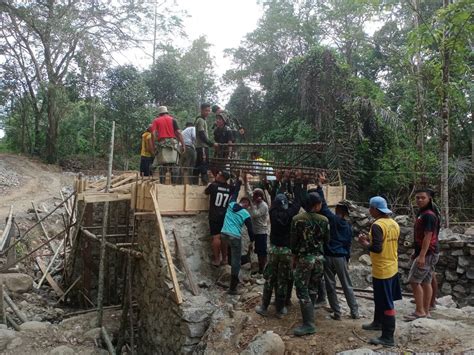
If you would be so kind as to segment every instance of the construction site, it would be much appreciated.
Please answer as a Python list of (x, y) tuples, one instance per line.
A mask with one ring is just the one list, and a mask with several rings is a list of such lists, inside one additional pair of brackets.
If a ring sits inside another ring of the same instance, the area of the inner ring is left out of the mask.
[[(173, 175), (172, 169), (157, 170), (153, 176), (141, 177), (137, 171), (112, 172), (110, 163), (107, 175), (61, 174), (62, 185), (54, 196), (41, 196), (41, 201), (31, 202), (31, 207), (23, 210), (25, 197), (34, 200), (34, 188), (29, 190), (27, 196), (14, 196), (36, 176), (19, 171), (19, 186), (11, 186), (2, 191), (2, 197), (12, 194), (14, 200), (6, 198), (3, 203), (0, 248), (1, 260), (0, 351), (10, 354), (38, 353), (59, 354), (219, 354), (223, 353), (268, 354), (338, 353), (351, 354), (367, 354), (385, 352), (385, 348), (366, 344), (370, 333), (361, 329), (361, 324), (372, 316), (373, 306), (369, 257), (366, 252), (354, 242), (349, 268), (360, 307), (361, 319), (351, 320), (342, 294), (343, 321), (333, 321), (325, 307), (316, 310), (317, 334), (300, 338), (292, 336), (292, 328), (301, 321), (298, 307), (292, 306), (284, 319), (260, 316), (253, 310), (261, 301), (262, 283), (250, 275), (257, 266), (256, 255), (249, 254), (250, 262), (241, 267), (241, 295), (231, 296), (226, 293), (230, 277), (230, 266), (213, 267), (210, 262), (211, 249), (207, 213), (210, 201), (201, 182), (189, 184), (189, 176)], [(460, 227), (456, 230), (444, 230), (440, 236), (441, 258), (437, 269), (440, 287), (439, 304), (431, 319), (420, 319), (407, 323), (400, 320), (397, 326), (398, 345), (391, 352), (454, 352), (473, 351), (474, 305), (474, 229)], [(227, 169), (234, 174), (248, 173), (252, 184), (286, 170), (312, 177), (321, 172), (328, 174), (330, 183), (323, 186), (328, 205), (334, 207), (338, 201), (349, 199), (350, 217), (355, 233), (369, 230), (371, 222), (367, 209), (352, 203), (338, 171), (318, 167), (318, 156), (325, 148), (320, 144), (237, 144), (234, 149), (239, 159), (211, 159), (211, 170)], [(399, 319), (413, 309), (411, 292), (406, 284), (413, 244), (413, 225), (409, 216), (394, 216), (401, 227), (399, 251), (400, 274), (405, 288), (403, 300), (396, 304)], [(265, 164), (249, 159), (250, 153), (257, 150), (265, 156)], [(243, 250), (247, 250), (249, 239), (244, 237)], [(36, 161), (36, 171), (45, 170)], [(243, 186), (239, 195), (248, 193)], [(293, 305), (298, 301), (293, 294)]]

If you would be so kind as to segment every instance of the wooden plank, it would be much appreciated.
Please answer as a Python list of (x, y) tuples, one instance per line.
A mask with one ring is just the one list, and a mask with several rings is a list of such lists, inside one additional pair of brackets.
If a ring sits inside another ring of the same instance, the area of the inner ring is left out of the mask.
[(125, 200), (131, 200), (131, 193), (101, 193), (93, 194), (87, 193), (83, 193), (78, 195), (78, 199), (83, 201), (86, 203), (112, 202), (116, 201)]
[(113, 184), (111, 184), (111, 188), (114, 188), (123, 185), (127, 182), (134, 179), (136, 177), (132, 175), (129, 176), (125, 176), (125, 178)]
[(13, 218), (13, 205), (11, 205), (5, 228), (3, 231), (2, 236), (0, 242), (0, 252), (3, 252), (6, 247), (8, 247), (9, 241), (9, 236)]
[(131, 193), (132, 189), (135, 185), (135, 182), (132, 182), (127, 184), (118, 186), (118, 187), (110, 189), (109, 192), (122, 193)]
[(185, 270), (185, 272), (187, 276), (191, 290), (191, 291), (195, 296), (199, 295), (199, 289), (196, 284), (192, 273), (188, 265), (185, 257), (183, 248), (179, 239), (176, 234), (175, 230), (173, 230), (173, 235), (175, 240), (176, 246), (176, 250), (182, 266)]
[(52, 277), (46, 270), (46, 266), (40, 257), (36, 257), (35, 260), (40, 269), (43, 274), (46, 274), (46, 279), (53, 289), (58, 296), (61, 297), (64, 293), (63, 291), (55, 281)]
[(181, 304), (183, 302), (179, 284), (176, 275), (172, 258), (166, 237), (165, 231), (160, 212), (158, 201), (156, 195), (155, 185), (150, 191), (154, 206), (156, 218), (156, 222), (159, 236), (161, 241), (167, 262), (169, 271), (172, 281), (174, 289), (175, 300), (177, 304)]

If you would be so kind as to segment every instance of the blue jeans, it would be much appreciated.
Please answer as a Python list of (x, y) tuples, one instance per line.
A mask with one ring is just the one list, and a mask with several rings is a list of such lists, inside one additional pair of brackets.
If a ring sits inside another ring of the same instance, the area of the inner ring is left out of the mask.
[(236, 237), (221, 233), (221, 239), (227, 242), (230, 247), (231, 251), (231, 275), (238, 276), (240, 271), (241, 265), (242, 246), (242, 242), (241, 238)]

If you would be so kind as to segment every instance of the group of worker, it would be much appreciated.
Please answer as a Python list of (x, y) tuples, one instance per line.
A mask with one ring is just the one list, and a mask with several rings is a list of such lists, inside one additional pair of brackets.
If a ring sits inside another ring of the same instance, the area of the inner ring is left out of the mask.
[[(159, 106), (157, 116), (142, 135), (140, 170), (142, 176), (151, 176), (154, 168), (159, 167), (161, 176), (165, 170), (171, 170), (174, 179), (185, 176), (190, 177), (190, 182), (197, 184), (199, 176), (203, 184), (208, 184), (209, 156), (209, 147), (215, 148), (214, 157), (219, 158), (229, 158), (231, 144), (243, 138), (246, 132), (237, 119), (231, 118), (229, 114), (217, 105), (212, 106), (208, 103), (202, 103), (200, 107), (200, 113), (193, 122), (187, 122), (185, 129), (181, 131), (175, 118), (170, 115), (166, 106)], [(212, 110), (215, 116), (215, 123), (213, 131), (214, 142), (209, 138), (208, 129), (208, 118)]]
[[(341, 320), (341, 310), (336, 291), (336, 275), (339, 280), (353, 319), (361, 318), (348, 269), (353, 233), (349, 219), (349, 208), (344, 202), (338, 203), (333, 213), (327, 205), (322, 187), (326, 179), (325, 174), (317, 174), (317, 188), (309, 189), (302, 173), (290, 177), (283, 172), (277, 172), (275, 180), (266, 182), (265, 189), (257, 188), (250, 190), (246, 173), (233, 183), (229, 183), (230, 175), (227, 171), (220, 171), (213, 182), (206, 187), (205, 193), (210, 195), (209, 224), (212, 237), (213, 266), (228, 264), (228, 247), (230, 251), (231, 277), (228, 293), (232, 295), (238, 294), (239, 274), (241, 266), (245, 259), (242, 255), (242, 227), (246, 226), (250, 241), (258, 257), (259, 272), (263, 274), (264, 282), (262, 300), (255, 312), (266, 317), (274, 290), (276, 314), (279, 319), (287, 314), (287, 306), (291, 304), (291, 296), (294, 284), (302, 316), (302, 325), (294, 329), (294, 335), (299, 336), (315, 333), (315, 307), (321, 292), (321, 283), (324, 282), (333, 320)], [(370, 339), (370, 343), (394, 347), (395, 315), (394, 301), (401, 299), (401, 290), (398, 271), (398, 242), (401, 228), (391, 216), (392, 212), (383, 197), (375, 196), (369, 200), (369, 212), (374, 221), (368, 234), (361, 233), (356, 238), (367, 250), (371, 256), (374, 302), (374, 321), (361, 327), (366, 330), (382, 330), (381, 336)], [(415, 251), (409, 279), (415, 294), (416, 310), (405, 321), (430, 316), (430, 308), (433, 302), (431, 287), (434, 270), (438, 257), (438, 234), (440, 223), (439, 213), (433, 202), (433, 193), (429, 188), (416, 191), (416, 202), (420, 210), (415, 225)], [(243, 183), (248, 193), (236, 201)], [(267, 249), (268, 219), (270, 223), (269, 244)], [(265, 201), (270, 195), (271, 201)]]
[[(333, 320), (341, 320), (342, 316), (336, 290), (336, 275), (339, 280), (353, 319), (361, 318), (348, 269), (353, 233), (349, 218), (349, 208), (343, 201), (337, 204), (333, 213), (327, 205), (322, 187), (326, 180), (324, 173), (316, 175), (316, 188), (308, 189), (307, 179), (301, 172), (275, 171), (275, 173), (255, 151), (251, 156), (261, 174), (263, 165), (265, 174), (259, 187), (251, 189), (246, 172), (242, 173), (231, 183), (231, 174), (225, 169), (212, 171), (216, 179), (204, 189), (209, 197), (209, 226), (212, 239), (212, 265), (216, 267), (231, 263), (231, 278), (228, 293), (234, 295), (239, 293), (238, 287), (241, 264), (248, 262), (248, 255), (242, 256), (242, 233), (244, 224), (252, 246), (258, 258), (258, 274), (263, 276), (264, 282), (261, 304), (255, 309), (258, 314), (266, 317), (274, 290), (276, 317), (285, 317), (294, 286), (302, 315), (302, 325), (294, 329), (294, 334), (298, 336), (315, 333), (315, 306), (323, 297), (325, 287)], [(200, 106), (200, 115), (181, 132), (176, 121), (164, 106), (158, 107), (158, 115), (142, 138), (141, 171), (144, 176), (151, 175), (151, 164), (162, 166), (180, 164), (182, 175), (193, 175), (194, 184), (200, 178), (203, 183), (208, 184), (209, 148), (214, 146), (216, 158), (229, 159), (233, 157), (231, 148), (237, 137), (245, 134), (240, 124), (231, 128), (225, 112), (217, 105), (212, 107), (215, 117), (214, 142), (209, 139), (207, 120), (212, 106), (205, 103)], [(394, 347), (395, 313), (394, 301), (402, 299), (398, 269), (398, 244), (400, 229), (383, 197), (376, 196), (369, 199), (369, 212), (374, 221), (367, 234), (361, 233), (355, 238), (369, 253), (371, 258), (374, 305), (374, 320), (361, 326), (366, 330), (382, 330), (381, 336), (370, 339), (371, 343)], [(431, 316), (430, 310), (434, 307), (437, 285), (434, 270), (439, 257), (438, 236), (440, 225), (440, 214), (433, 200), (434, 192), (429, 189), (416, 190), (416, 203), (419, 209), (414, 228), (414, 251), (409, 281), (414, 293), (415, 311), (406, 317), (407, 321)], [(238, 200), (243, 183), (247, 192)], [(181, 154), (168, 154), (172, 151)]]

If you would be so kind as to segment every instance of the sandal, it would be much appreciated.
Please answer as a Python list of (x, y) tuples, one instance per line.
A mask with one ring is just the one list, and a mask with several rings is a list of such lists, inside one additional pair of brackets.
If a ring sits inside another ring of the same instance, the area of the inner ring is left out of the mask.
[(413, 321), (420, 318), (427, 318), (426, 315), (421, 316), (417, 314), (414, 312), (408, 315), (404, 316), (404, 320), (408, 322), (411, 321)]

